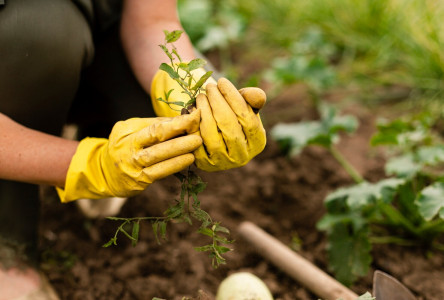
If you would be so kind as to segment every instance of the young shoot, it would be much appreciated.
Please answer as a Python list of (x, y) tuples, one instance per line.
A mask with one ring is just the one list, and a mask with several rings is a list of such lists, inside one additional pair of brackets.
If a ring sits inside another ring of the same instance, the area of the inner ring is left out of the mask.
[[(198, 233), (211, 238), (211, 242), (206, 245), (195, 247), (195, 251), (205, 252), (209, 252), (213, 267), (217, 268), (219, 265), (227, 263), (222, 255), (227, 252), (233, 250), (222, 245), (234, 242), (228, 239), (224, 236), (229, 234), (229, 230), (213, 220), (207, 212), (201, 209), (197, 195), (205, 189), (206, 185), (198, 175), (189, 168), (186, 172), (174, 174), (181, 181), (181, 189), (179, 198), (164, 213), (162, 217), (135, 217), (131, 218), (115, 217), (109, 217), (108, 219), (121, 222), (114, 235), (103, 247), (108, 247), (112, 245), (117, 245), (117, 236), (121, 233), (131, 240), (133, 247), (137, 244), (139, 237), (140, 222), (146, 220), (151, 221), (154, 234), (157, 242), (167, 239), (167, 224), (172, 221), (179, 222), (185, 222), (191, 225), (193, 221), (201, 222)], [(187, 102), (175, 101), (170, 101), (170, 96), (173, 90), (165, 92), (164, 98), (158, 98), (157, 100), (168, 104), (171, 109), (176, 110), (175, 106), (181, 107), (182, 113), (187, 113), (195, 104), (197, 95), (203, 90), (203, 85), (207, 79), (211, 76), (212, 72), (207, 72), (197, 80), (193, 76), (192, 72), (197, 69), (202, 68), (207, 62), (202, 59), (194, 59), (187, 63), (183, 61), (173, 43), (180, 38), (182, 31), (178, 30), (170, 32), (165, 30), (165, 43), (160, 46), (170, 60), (170, 64), (162, 63), (159, 68), (168, 73), (170, 77), (178, 83), (182, 90), (181, 92), (187, 95), (189, 99)]]
[[(182, 90), (181, 92), (187, 95), (189, 99), (187, 102), (177, 101), (170, 101), (170, 96), (173, 90), (165, 91), (164, 98), (157, 98), (157, 100), (166, 103), (173, 110), (179, 111), (184, 109), (189, 109), (195, 105), (197, 95), (204, 90), (203, 85), (211, 76), (213, 72), (212, 71), (208, 71), (198, 79), (194, 78), (192, 71), (202, 68), (206, 65), (206, 61), (200, 58), (193, 59), (189, 62), (184, 62), (182, 59), (173, 43), (180, 38), (183, 31), (177, 30), (171, 32), (164, 30), (165, 40), (164, 44), (159, 45), (160, 47), (168, 57), (171, 64), (163, 63), (160, 65), (159, 69), (167, 72), (170, 77), (178, 83)], [(174, 106), (182, 107), (178, 109)]]

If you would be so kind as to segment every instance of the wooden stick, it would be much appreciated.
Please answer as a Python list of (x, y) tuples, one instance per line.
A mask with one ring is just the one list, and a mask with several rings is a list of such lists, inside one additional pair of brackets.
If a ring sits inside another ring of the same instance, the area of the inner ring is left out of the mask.
[(325, 300), (336, 300), (340, 298), (347, 300), (356, 300), (359, 296), (349, 289), (307, 260), (258, 227), (254, 224), (250, 222), (244, 222), (239, 225), (238, 231), (243, 238), (256, 247), (257, 252), (312, 292), (319, 297)]

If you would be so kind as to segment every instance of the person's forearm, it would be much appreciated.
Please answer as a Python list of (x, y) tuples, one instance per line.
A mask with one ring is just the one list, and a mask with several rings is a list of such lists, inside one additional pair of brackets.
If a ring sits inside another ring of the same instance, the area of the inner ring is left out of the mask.
[[(177, 15), (176, 0), (152, 0), (148, 1), (132, 0), (126, 0), (124, 6), (122, 17), (121, 30), (121, 37), (123, 46), (129, 62), (136, 77), (145, 90), (150, 94), (151, 81), (162, 62), (169, 62), (168, 58), (159, 46), (164, 43), (164, 35), (163, 30), (183, 30)], [(183, 35), (175, 44), (183, 60), (187, 61), (195, 58), (193, 48), (188, 36)]]
[(40, 184), (46, 184), (60, 187), (64, 187), (67, 171), (72, 158), (77, 148), (78, 142), (64, 139), (27, 128), (17, 123), (0, 112), (0, 179), (4, 179), (31, 183)]

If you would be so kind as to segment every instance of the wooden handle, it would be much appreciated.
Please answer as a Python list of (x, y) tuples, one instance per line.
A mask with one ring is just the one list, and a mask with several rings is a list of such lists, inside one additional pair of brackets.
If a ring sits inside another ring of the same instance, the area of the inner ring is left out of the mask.
[(244, 222), (239, 225), (238, 231), (242, 237), (256, 248), (257, 252), (312, 292), (313, 293), (324, 300), (335, 300), (341, 298), (345, 300), (356, 300), (359, 296), (323, 271), (307, 260), (258, 227), (254, 224), (250, 222)]

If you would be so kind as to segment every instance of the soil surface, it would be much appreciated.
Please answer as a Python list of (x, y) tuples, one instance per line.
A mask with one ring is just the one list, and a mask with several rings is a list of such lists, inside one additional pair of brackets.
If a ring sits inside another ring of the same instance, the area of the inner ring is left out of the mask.
[[(104, 219), (90, 220), (83, 216), (74, 203), (60, 204), (53, 192), (46, 192), (42, 201), (41, 244), (43, 261), (42, 267), (62, 299), (88, 300), (93, 299), (151, 299), (155, 297), (166, 299), (181, 299), (185, 297), (197, 297), (199, 290), (205, 291), (209, 299), (214, 299), (219, 283), (229, 274), (240, 271), (248, 271), (258, 276), (267, 284), (275, 299), (317, 299), (319, 298), (266, 260), (237, 233), (237, 226), (244, 221), (251, 221), (287, 245), (291, 247), (298, 238), (301, 242), (297, 252), (328, 273), (325, 234), (316, 230), (315, 224), (325, 212), (323, 201), (328, 192), (353, 182), (326, 151), (318, 147), (306, 148), (299, 157), (288, 158), (283, 155), (275, 142), (270, 137), (265, 150), (244, 167), (222, 172), (213, 173), (197, 172), (207, 184), (207, 188), (199, 197), (203, 209), (230, 230), (235, 243), (231, 246), (234, 250), (226, 255), (227, 264), (215, 269), (211, 266), (211, 260), (206, 253), (197, 252), (192, 248), (209, 242), (196, 231), (197, 227), (184, 224), (169, 224), (167, 231), (168, 240), (158, 246), (149, 222), (141, 222), (140, 241), (134, 248), (128, 239), (120, 234), (117, 246), (106, 248), (100, 247), (112, 237), (119, 223)], [(372, 272), (377, 269), (385, 271), (400, 280), (420, 299), (444, 299), (444, 254), (430, 253), (420, 248), (387, 246), (373, 247), (374, 261), (372, 271), (351, 288), (359, 295), (372, 290)], [(345, 108), (360, 119), (358, 133), (352, 136), (344, 136), (338, 146), (368, 181), (377, 180), (384, 176), (382, 168), (384, 161), (382, 156), (368, 147), (368, 141), (374, 130), (376, 112), (352, 103)], [(152, 184), (144, 193), (128, 201), (119, 213), (121, 217), (159, 216), (178, 195), (179, 183), (173, 176)], [(269, 129), (278, 122), (290, 122), (317, 118), (313, 108), (300, 91), (288, 91), (266, 105), (262, 112), (262, 117), (265, 127)]]

